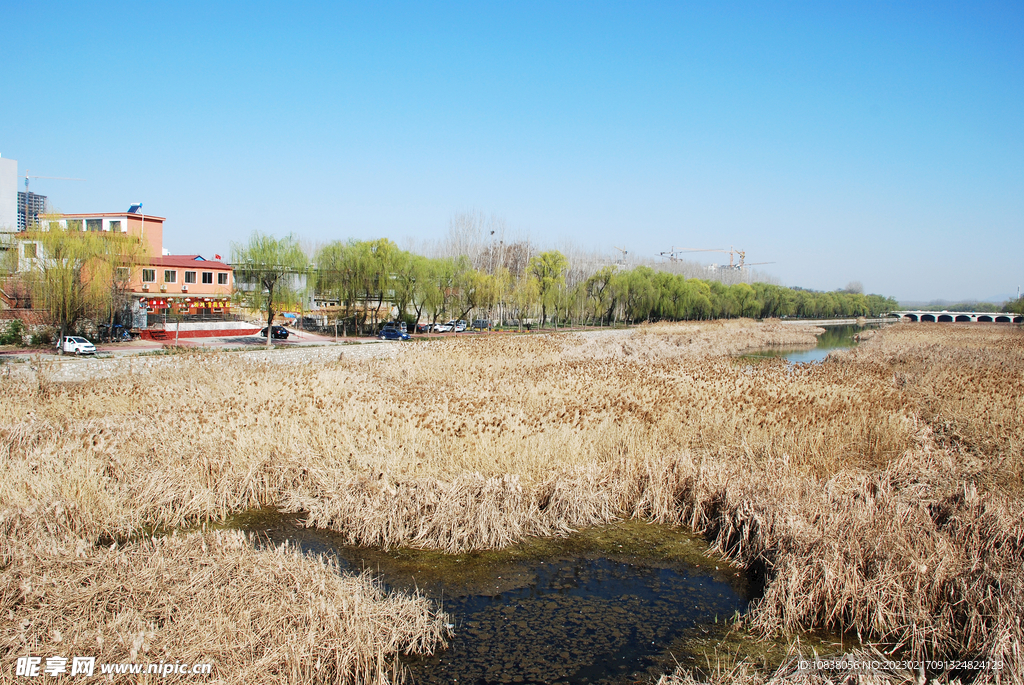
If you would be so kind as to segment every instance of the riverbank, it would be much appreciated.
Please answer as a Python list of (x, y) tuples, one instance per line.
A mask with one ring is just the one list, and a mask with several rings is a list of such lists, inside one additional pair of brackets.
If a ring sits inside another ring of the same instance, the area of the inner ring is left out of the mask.
[[(1024, 588), (1021, 552), (1021, 451), (1024, 350), (1017, 330), (921, 324), (891, 327), (823, 364), (788, 370), (783, 362), (738, 363), (731, 355), (753, 346), (814, 342), (816, 330), (775, 323), (711, 322), (647, 327), (603, 336), (574, 334), (454, 339), (398, 347), (391, 358), (338, 355), (311, 363), (300, 349), (258, 357), (212, 353), (156, 358), (146, 369), (63, 382), (41, 367), (3, 378), (0, 512), (1, 612), (14, 618), (0, 632), (4, 663), (55, 644), (113, 661), (128, 661), (135, 643), (169, 659), (195, 655), (215, 662), (224, 682), (245, 682), (253, 662), (280, 682), (387, 682), (399, 652), (437, 650), (448, 638), (444, 616), (412, 595), (384, 595), (338, 583), (330, 565), (306, 566), (297, 582), (281, 553), (195, 531), (168, 552), (181, 576), (164, 575), (165, 560), (139, 530), (180, 529), (264, 506), (290, 511), (352, 544), (459, 551), (503, 548), (528, 536), (551, 536), (628, 517), (690, 527), (735, 564), (769, 574), (763, 596), (744, 621), (764, 633), (846, 629), (917, 656), (985, 656), (1019, 669)], [(328, 611), (311, 639), (272, 598), (297, 603), (299, 613)], [(182, 612), (171, 583), (188, 588), (207, 581), (204, 604)], [(266, 584), (250, 601), (227, 590), (238, 578), (256, 573)], [(139, 569), (118, 584), (89, 585), (113, 563)], [(367, 637), (344, 660), (319, 644), (340, 645), (349, 630)], [(394, 602), (393, 633), (376, 634), (377, 602)], [(86, 596), (104, 612), (63, 612), (73, 598)], [(205, 638), (194, 650), (183, 641), (191, 630)]]
[(822, 328), (841, 326), (870, 326), (899, 323), (899, 319), (892, 317), (873, 318), (863, 317), (857, 317), (853, 318), (823, 319), (779, 319), (781, 323), (792, 325), (824, 327)]

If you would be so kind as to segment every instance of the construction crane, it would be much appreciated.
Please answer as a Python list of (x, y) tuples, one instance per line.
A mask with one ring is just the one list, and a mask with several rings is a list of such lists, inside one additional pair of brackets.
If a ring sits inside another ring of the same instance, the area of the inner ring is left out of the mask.
[(669, 256), (672, 261), (677, 261), (680, 254), (694, 252), (718, 252), (729, 254), (730, 260), (728, 265), (722, 265), (721, 268), (740, 269), (755, 265), (769, 264), (775, 262), (762, 262), (749, 264), (745, 262), (745, 250), (738, 250), (731, 246), (728, 250), (720, 248), (702, 248), (698, 249), (688, 248), (683, 248), (677, 249), (673, 247), (670, 253), (663, 252), (659, 254), (663, 256)]
[(628, 253), (628, 250), (617, 246), (613, 246), (616, 250), (620, 251), (621, 255), (620, 259), (617, 263), (621, 265), (625, 265), (625, 258)]
[[(57, 177), (38, 175), (31, 175), (26, 168), (25, 179), (24, 204), (24, 224), (23, 228), (27, 229), (30, 225), (38, 220), (38, 208), (34, 207), (29, 190), (30, 179), (45, 179), (60, 180), (83, 181), (86, 179), (66, 177)], [(22, 220), (19, 215), (19, 225)], [(43, 206), (44, 211), (46, 206)], [(19, 214), (21, 213), (19, 207)]]
[(668, 257), (670, 261), (675, 262), (679, 260), (682, 253), (694, 252), (717, 251), (724, 252), (724, 250), (715, 248), (707, 249), (676, 248), (675, 248), (673, 246), (670, 251), (658, 253), (663, 257)]
[(25, 193), (28, 194), (29, 190), (29, 178), (41, 179), (62, 180), (81, 181), (85, 181), (85, 179), (66, 177), (57, 177), (37, 175), (30, 175), (26, 168), (25, 181)]

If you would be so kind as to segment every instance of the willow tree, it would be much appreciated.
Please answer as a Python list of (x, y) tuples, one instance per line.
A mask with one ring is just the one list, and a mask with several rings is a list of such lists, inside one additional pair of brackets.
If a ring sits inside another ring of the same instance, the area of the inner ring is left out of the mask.
[(125, 317), (130, 316), (131, 283), (150, 255), (146, 244), (136, 236), (111, 232), (103, 234), (100, 251), (96, 259), (91, 261), (89, 267), (89, 276), (104, 285), (97, 293), (101, 298), (98, 314), (108, 321), (108, 334), (112, 332), (115, 321), (120, 315), (123, 324)]
[(232, 243), (232, 265), (234, 269), (236, 287), (248, 294), (252, 308), (267, 313), (266, 346), (271, 347), (273, 318), (281, 306), (295, 302), (302, 278), (308, 273), (308, 260), (294, 234), (280, 239), (254, 231), (247, 244)]
[(548, 307), (552, 302), (558, 290), (565, 282), (565, 273), (569, 266), (568, 261), (562, 253), (556, 250), (540, 253), (529, 261), (529, 271), (536, 278), (542, 312), (542, 326), (546, 325), (547, 320), (546, 316)]
[(424, 282), (429, 272), (427, 258), (408, 252), (400, 252), (396, 261), (393, 285), (393, 294), (394, 304), (398, 311), (399, 318), (403, 320), (410, 309), (415, 313), (415, 323), (418, 323), (424, 304)]
[(367, 256), (367, 265), (369, 290), (367, 294), (367, 304), (372, 300), (376, 301), (371, 329), (375, 331), (380, 321), (380, 310), (388, 301), (388, 312), (390, 317), (391, 306), (394, 301), (394, 272), (403, 266), (402, 253), (395, 243), (386, 238), (382, 238), (365, 243), (369, 252)]
[(584, 285), (586, 296), (591, 309), (592, 321), (594, 325), (598, 325), (598, 319), (602, 325), (605, 319), (610, 319), (614, 305), (613, 290), (610, 286), (615, 276), (616, 270), (615, 266), (605, 266), (589, 277)]
[[(23, 234), (25, 246), (34, 245), (35, 257), (26, 257), (29, 284), (34, 300), (47, 310), (51, 323), (58, 329), (60, 342), (74, 328), (78, 321), (99, 309), (107, 298), (106, 285), (103, 279), (90, 277), (90, 266), (93, 273), (102, 269), (102, 255), (105, 251), (104, 237), (95, 232), (88, 232), (62, 227), (53, 222), (46, 230), (34, 230)], [(63, 345), (58, 345), (58, 352), (63, 354)]]
[(357, 299), (353, 289), (354, 276), (352, 262), (352, 248), (350, 244), (335, 240), (319, 248), (315, 254), (316, 277), (316, 291), (322, 296), (327, 296), (344, 306), (343, 311), (336, 305), (333, 310), (334, 338), (338, 337), (338, 328), (339, 312), (341, 312), (343, 336), (347, 335), (347, 321), (351, 308)]
[(509, 296), (509, 304), (521, 332), (523, 327), (523, 319), (533, 304), (540, 296), (540, 288), (537, 280), (531, 273), (525, 272), (514, 280)]

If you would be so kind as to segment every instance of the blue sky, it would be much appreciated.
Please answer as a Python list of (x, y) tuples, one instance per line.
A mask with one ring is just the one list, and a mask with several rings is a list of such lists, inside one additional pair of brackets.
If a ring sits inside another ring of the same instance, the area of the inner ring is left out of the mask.
[(1024, 278), (1024, 4), (1000, 3), (547, 3), (159, 4), (13, 3), (2, 6), (0, 154), (19, 160), (19, 173), (85, 178), (84, 182), (37, 180), (30, 186), (63, 211), (120, 211), (141, 200), (147, 212), (165, 216), (165, 246), (173, 252), (222, 253), (255, 230), (298, 234), (313, 242), (342, 238), (438, 239), (455, 212), (474, 210), (503, 217), (513, 230), (546, 245), (567, 239), (610, 254), (616, 245), (651, 257), (672, 247), (736, 247), (787, 285), (829, 290), (859, 279), (867, 290), (910, 300), (981, 298), (1015, 293)]

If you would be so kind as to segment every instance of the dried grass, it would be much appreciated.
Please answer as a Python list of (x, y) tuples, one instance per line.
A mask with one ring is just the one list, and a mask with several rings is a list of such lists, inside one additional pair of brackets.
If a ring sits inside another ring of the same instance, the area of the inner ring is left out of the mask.
[[(707, 677), (701, 677), (686, 669), (678, 668), (676, 672), (662, 677), (657, 681), (657, 685), (836, 685), (840, 683), (852, 685), (922, 685), (926, 681), (919, 672), (894, 665), (888, 668), (866, 669), (855, 666), (847, 668), (832, 668), (832, 664), (823, 669), (801, 668), (801, 662), (811, 664), (817, 655), (796, 654), (791, 656), (772, 673), (765, 673), (754, 668), (746, 661), (727, 668), (719, 662), (709, 666)], [(875, 650), (862, 649), (828, 659), (844, 664), (884, 663), (893, 659)], [(952, 682), (959, 685), (959, 679)]]
[[(178, 527), (255, 507), (276, 506), (306, 513), (310, 524), (335, 529), (354, 544), (411, 545), (454, 551), (500, 547), (529, 535), (553, 535), (625, 515), (692, 526), (737, 563), (767, 568), (770, 582), (748, 621), (763, 632), (842, 628), (910, 654), (1002, 657), (1010, 674), (1023, 672), (1021, 455), (1023, 358), (1020, 331), (1012, 327), (899, 325), (820, 365), (793, 368), (774, 361), (746, 365), (724, 355), (767, 344), (793, 344), (814, 335), (801, 327), (736, 322), (647, 327), (631, 334), (453, 339), (406, 347), (392, 360), (346, 358), (313, 366), (215, 354), (155, 359), (146, 371), (76, 383), (0, 378), (0, 463), (9, 477), (0, 482), (0, 506), (10, 540), (73, 550), (72, 541), (126, 536), (148, 527)], [(388, 655), (414, 644), (428, 650), (437, 638), (416, 639), (412, 625), (429, 626), (430, 608), (423, 603), (385, 650), (365, 645), (367, 668), (383, 672)], [(319, 682), (312, 653), (301, 653), (293, 682)], [(285, 645), (306, 635), (281, 623), (274, 638)], [(226, 617), (259, 605), (260, 600), (220, 608)], [(3, 559), (6, 587), (14, 553), (8, 544)], [(171, 622), (183, 636), (195, 622), (183, 617)], [(25, 606), (15, 603), (13, 618), (28, 616)], [(7, 636), (0, 650), (21, 649)]]
[(369, 576), (342, 575), (330, 559), (314, 559), (284, 548), (256, 549), (242, 533), (221, 531), (150, 539), (125, 546), (97, 547), (84, 540), (38, 540), (34, 546), (4, 544), (4, 572), (0, 579), (0, 611), (12, 618), (0, 627), (0, 644), (7, 655), (94, 655), (99, 663), (212, 663), (214, 682), (231, 683), (318, 682), (387, 683), (398, 673), (393, 654), (431, 652), (448, 638), (447, 617), (433, 609), (425, 598), (387, 594)]

